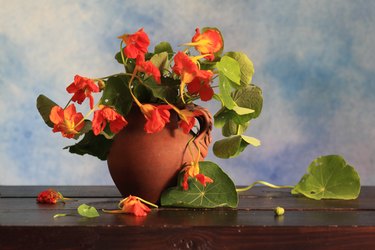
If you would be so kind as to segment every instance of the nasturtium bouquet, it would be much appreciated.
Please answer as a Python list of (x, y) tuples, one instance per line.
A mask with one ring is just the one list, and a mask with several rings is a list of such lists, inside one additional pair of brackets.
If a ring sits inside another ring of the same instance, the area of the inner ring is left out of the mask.
[[(221, 130), (224, 138), (214, 143), (213, 151), (216, 156), (222, 158), (231, 158), (237, 156), (249, 145), (257, 146), (261, 144), (257, 138), (244, 135), (251, 121), (260, 115), (263, 101), (261, 88), (252, 83), (254, 69), (253, 64), (246, 54), (234, 51), (224, 52), (224, 42), (221, 32), (217, 28), (207, 27), (201, 29), (197, 28), (190, 41), (181, 44), (178, 51), (174, 51), (168, 42), (159, 42), (151, 52), (149, 48), (150, 41), (146, 32), (142, 28), (134, 33), (120, 36), (120, 50), (114, 58), (125, 67), (123, 72), (104, 77), (92, 77), (76, 75), (72, 83), (67, 86), (66, 90), (71, 96), (66, 106), (60, 106), (42, 94), (37, 98), (37, 107), (46, 124), (51, 127), (53, 132), (60, 133), (63, 137), (81, 140), (67, 148), (71, 153), (93, 155), (102, 160), (106, 160), (113, 138), (128, 125), (127, 116), (131, 109), (138, 107), (144, 116), (144, 124), (138, 124), (144, 127), (145, 133), (159, 133), (170, 121), (170, 112), (176, 112), (179, 118), (178, 125), (186, 133), (190, 133), (196, 125), (196, 116), (201, 115), (194, 107), (195, 100), (203, 103), (211, 101), (220, 102), (220, 108), (214, 116), (214, 125)], [(214, 163), (196, 161), (181, 169), (176, 188), (168, 190), (162, 196), (161, 205), (175, 205), (196, 207), (237, 206), (237, 194), (234, 184), (226, 174)], [(77, 106), (88, 102), (89, 112), (85, 115), (77, 111)], [(186, 193), (197, 194), (188, 199)]]

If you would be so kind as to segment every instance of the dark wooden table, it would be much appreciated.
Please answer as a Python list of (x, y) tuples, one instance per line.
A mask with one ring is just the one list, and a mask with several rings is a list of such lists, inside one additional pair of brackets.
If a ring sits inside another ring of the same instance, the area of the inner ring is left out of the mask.
[[(35, 200), (36, 195), (48, 187), (36, 186), (0, 186), (0, 249), (131, 249), (135, 248), (154, 249), (309, 249), (346, 249), (365, 250), (375, 249), (375, 187), (362, 187), (359, 199), (349, 201), (327, 200), (317, 201), (291, 195), (288, 190), (278, 190), (265, 187), (256, 187), (240, 195), (239, 209), (183, 209), (161, 208), (153, 210), (147, 217), (136, 217), (124, 214), (116, 215), (100, 212), (100, 217), (90, 219), (77, 216), (62, 217), (54, 219), (53, 215), (60, 213), (76, 213), (76, 209), (82, 202), (99, 209), (115, 209), (120, 197), (115, 187), (109, 186), (63, 186), (53, 187), (67, 197), (75, 198), (75, 201), (53, 205), (37, 204)], [(273, 208), (280, 206), (286, 209), (284, 216), (274, 216)]]

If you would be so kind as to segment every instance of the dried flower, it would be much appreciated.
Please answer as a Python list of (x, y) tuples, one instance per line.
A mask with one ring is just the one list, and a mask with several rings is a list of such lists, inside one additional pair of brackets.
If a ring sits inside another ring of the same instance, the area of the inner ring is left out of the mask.
[(59, 201), (57, 200), (63, 199), (63, 197), (60, 193), (53, 189), (48, 189), (39, 193), (36, 200), (37, 200), (38, 203), (51, 204), (55, 204)]

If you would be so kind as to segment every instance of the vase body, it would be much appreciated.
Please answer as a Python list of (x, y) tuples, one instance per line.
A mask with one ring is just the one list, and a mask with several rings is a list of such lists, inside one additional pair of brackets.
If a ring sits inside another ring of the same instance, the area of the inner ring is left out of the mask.
[[(144, 127), (146, 120), (144, 116), (137, 107), (133, 107), (131, 111), (126, 117), (128, 124), (124, 129), (117, 134), (111, 147), (107, 159), (108, 167), (113, 180), (123, 197), (130, 195), (135, 195), (154, 203), (158, 203), (161, 195), (162, 191), (169, 187), (176, 186), (177, 182), (177, 176), (184, 164), (189, 163), (194, 159), (202, 160), (207, 154), (208, 145), (211, 141), (211, 137), (210, 133), (212, 125), (212, 119), (207, 110), (197, 107), (196, 108), (202, 110), (202, 115), (196, 118), (199, 122), (200, 128), (199, 132), (195, 136), (191, 133), (185, 134), (182, 129), (178, 127), (178, 115), (173, 111), (171, 111), (170, 121), (160, 132), (149, 134), (145, 132)], [(190, 146), (186, 145), (191, 141)]]

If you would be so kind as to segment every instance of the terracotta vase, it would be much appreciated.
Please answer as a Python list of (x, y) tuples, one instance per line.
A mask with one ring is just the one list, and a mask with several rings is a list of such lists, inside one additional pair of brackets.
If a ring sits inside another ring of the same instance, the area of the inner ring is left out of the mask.
[[(130, 195), (135, 195), (154, 203), (158, 203), (161, 195), (162, 191), (169, 187), (177, 185), (177, 175), (185, 163), (189, 163), (200, 154), (199, 159), (203, 160), (208, 151), (208, 146), (211, 141), (212, 118), (208, 111), (196, 105), (194, 109), (200, 111), (201, 115), (197, 117), (200, 129), (195, 136), (193, 132), (186, 134), (178, 126), (178, 116), (172, 109), (171, 114), (170, 121), (161, 132), (149, 134), (144, 131), (145, 118), (138, 107), (134, 107), (126, 117), (128, 124), (123, 130), (116, 135), (108, 156), (107, 161), (110, 173), (113, 180), (123, 197)], [(187, 146), (191, 139), (190, 150)]]

